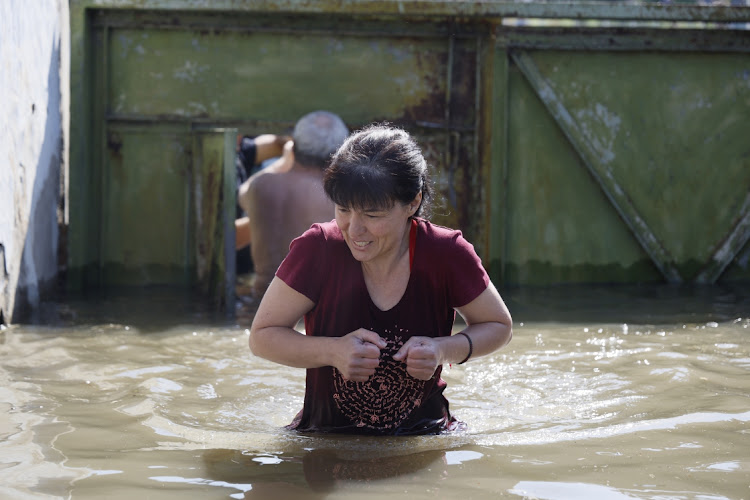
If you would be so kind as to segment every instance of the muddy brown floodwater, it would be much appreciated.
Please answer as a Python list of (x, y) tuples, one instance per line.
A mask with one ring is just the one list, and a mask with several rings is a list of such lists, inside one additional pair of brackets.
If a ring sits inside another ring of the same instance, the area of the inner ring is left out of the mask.
[(452, 413), (469, 424), (468, 432), (450, 435), (397, 438), (298, 435), (283, 429), (302, 405), (305, 371), (280, 366), (252, 356), (247, 346), (250, 317), (242, 312), (231, 322), (207, 312), (194, 302), (158, 289), (73, 300), (51, 306), (50, 324), (0, 327), (0, 498), (35, 498), (111, 499), (230, 498), (457, 499), (535, 498), (542, 499), (750, 499), (750, 292), (747, 288), (575, 287), (503, 291), (515, 320), (514, 340), (504, 351), (444, 370)]

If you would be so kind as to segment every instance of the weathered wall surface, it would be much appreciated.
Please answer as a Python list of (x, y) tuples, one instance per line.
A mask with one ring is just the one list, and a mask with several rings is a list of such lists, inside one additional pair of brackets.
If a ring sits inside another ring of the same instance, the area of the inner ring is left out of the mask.
[(53, 288), (56, 279), (59, 231), (61, 181), (64, 177), (66, 129), (69, 105), (69, 15), (67, 0), (4, 0), (0, 5), (0, 136), (0, 261), (0, 317), (4, 323), (23, 321), (33, 317), (43, 299)]

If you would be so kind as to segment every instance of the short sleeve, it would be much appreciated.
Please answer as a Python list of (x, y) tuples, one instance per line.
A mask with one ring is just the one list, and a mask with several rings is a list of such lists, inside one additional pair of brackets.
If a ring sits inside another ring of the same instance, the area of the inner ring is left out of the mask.
[(325, 262), (326, 254), (325, 250), (326, 238), (320, 225), (314, 224), (311, 228), (291, 242), (289, 252), (278, 268), (276, 276), (292, 288), (317, 303), (319, 298), (321, 285), (325, 280), (323, 279), (326, 267)]
[(447, 272), (446, 280), (448, 299), (452, 307), (462, 307), (475, 299), (489, 286), (490, 280), (488, 275), (482, 264), (481, 258), (477, 254), (472, 244), (463, 237), (460, 231), (453, 233), (452, 243), (446, 250), (447, 254), (444, 258)]

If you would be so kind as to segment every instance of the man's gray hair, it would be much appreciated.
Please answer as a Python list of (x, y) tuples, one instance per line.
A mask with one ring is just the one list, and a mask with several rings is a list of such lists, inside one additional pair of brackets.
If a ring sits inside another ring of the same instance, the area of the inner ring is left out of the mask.
[(316, 166), (322, 169), (327, 167), (333, 155), (349, 135), (349, 131), (342, 119), (336, 114), (326, 111), (315, 111), (305, 115), (297, 121), (293, 133), (295, 161), (308, 166)]

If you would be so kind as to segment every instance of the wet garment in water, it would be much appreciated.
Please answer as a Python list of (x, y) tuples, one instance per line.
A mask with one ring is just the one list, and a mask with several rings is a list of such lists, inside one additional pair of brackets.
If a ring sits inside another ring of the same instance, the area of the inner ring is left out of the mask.
[(316, 225), (291, 243), (290, 252), (277, 271), (277, 276), (287, 284), (312, 300), (316, 305), (305, 316), (306, 334), (318, 336), (343, 336), (360, 328), (374, 331), (387, 341), (387, 347), (381, 351), (381, 362), (374, 375), (366, 382), (353, 382), (344, 379), (338, 370), (330, 366), (307, 370), (304, 407), (289, 427), (300, 431), (395, 435), (437, 433), (456, 425), (450, 414), (448, 402), (442, 394), (447, 384), (440, 378), (441, 366), (430, 381), (421, 381), (407, 374), (405, 363), (395, 361), (392, 357), (411, 336), (450, 336), (455, 317), (454, 308), (468, 304), (488, 287), (489, 278), (471, 244), (464, 239), (460, 232), (439, 226), (422, 219), (416, 219), (413, 259), (409, 282), (401, 300), (390, 310), (382, 311), (373, 303), (367, 290), (361, 265), (352, 255), (335, 221)]

